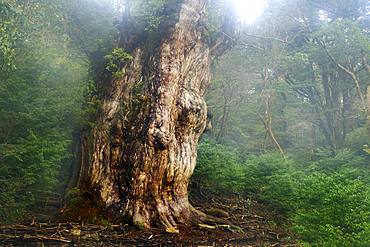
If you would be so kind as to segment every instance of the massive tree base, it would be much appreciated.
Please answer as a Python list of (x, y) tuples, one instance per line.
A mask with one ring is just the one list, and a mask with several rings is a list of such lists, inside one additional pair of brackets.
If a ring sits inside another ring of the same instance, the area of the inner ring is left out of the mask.
[(165, 33), (154, 42), (150, 38), (134, 42), (126, 37), (128, 44), (123, 42), (123, 47), (128, 46), (133, 59), (124, 65), (121, 76), (113, 78), (104, 85), (104, 96), (93, 129), (82, 133), (80, 153), (81, 154), (78, 187), (107, 216), (113, 221), (130, 222), (142, 228), (148, 228), (161, 226), (167, 229), (175, 228), (179, 224), (191, 225), (193, 223), (218, 221), (194, 209), (190, 204), (188, 198), (188, 184), (196, 163), (198, 139), (205, 130), (207, 119), (207, 109), (203, 96), (210, 80), (210, 49), (202, 37), (202, 21), (205, 2), (198, 0), (185, 0), (178, 4), (176, 18)]
[(111, 224), (97, 225), (85, 223), (84, 224), (71, 222), (65, 223), (45, 223), (41, 224), (37, 222), (30, 226), (30, 224), (9, 226), (1, 226), (0, 246), (9, 246), (13, 245), (17, 246), (32, 245), (38, 246), (43, 244), (47, 246), (71, 245), (88, 246), (154, 246), (158, 245), (169, 246), (210, 246), (214, 245), (219, 246), (296, 246), (293, 235), (276, 225), (272, 225), (268, 223), (276, 220), (270, 209), (253, 201), (249, 202), (238, 197), (230, 198), (217, 198), (213, 197), (211, 201), (203, 197), (201, 198), (194, 198), (195, 205), (204, 209), (208, 212), (216, 209), (224, 211), (225, 215), (220, 217), (225, 220), (227, 219), (241, 227), (242, 231), (231, 230), (226, 226), (213, 228), (202, 225), (190, 228), (186, 226), (179, 225), (177, 234), (173, 232), (167, 233), (160, 229), (155, 228), (148, 230), (137, 229), (124, 224)]

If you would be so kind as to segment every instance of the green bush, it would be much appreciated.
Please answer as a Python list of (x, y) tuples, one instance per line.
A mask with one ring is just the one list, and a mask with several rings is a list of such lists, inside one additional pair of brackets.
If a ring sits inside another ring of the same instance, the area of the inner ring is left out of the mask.
[(352, 169), (359, 169), (363, 170), (368, 166), (365, 158), (359, 155), (355, 155), (352, 151), (346, 150), (339, 150), (334, 157), (325, 157), (316, 160), (305, 165), (307, 169), (312, 172), (315, 171), (322, 172), (327, 174), (331, 174), (337, 172), (341, 172), (345, 170)]
[(216, 192), (226, 191), (237, 192), (242, 192), (245, 187), (244, 183), (246, 179), (245, 175), (245, 171), (237, 153), (236, 152), (218, 144), (207, 143), (201, 143), (198, 148), (198, 159), (197, 164), (193, 178), (193, 183), (198, 183)]
[(296, 200), (295, 211), (291, 216), (293, 224), (293, 228), (302, 238), (305, 242), (310, 243), (314, 246), (370, 246), (370, 241), (362, 238), (368, 232), (370, 225), (370, 191), (365, 183), (358, 180), (349, 180), (345, 176), (340, 174), (328, 175), (316, 172), (302, 177), (296, 185)]
[(225, 190), (252, 194), (259, 200), (271, 206), (285, 216), (291, 224), (292, 228), (300, 237), (303, 245), (308, 246), (350, 246), (359, 247), (370, 246), (370, 175), (368, 161), (363, 157), (347, 150), (337, 151), (336, 155), (325, 155), (318, 157), (313, 161), (302, 163), (292, 159), (283, 159), (279, 153), (269, 153), (250, 157), (244, 161), (240, 160), (239, 154), (220, 145), (208, 143), (203, 143), (199, 146), (198, 157), (198, 166), (195, 172), (194, 179), (218, 192)]
[(366, 145), (369, 145), (369, 137), (367, 128), (363, 127), (364, 128), (358, 128), (349, 133), (346, 138), (345, 141), (346, 146), (354, 150), (359, 150), (363, 148), (365, 144)]
[(246, 190), (253, 192), (259, 192), (264, 191), (270, 182), (273, 176), (279, 174), (286, 174), (292, 165), (290, 160), (285, 160), (280, 154), (276, 153), (267, 153), (259, 156), (253, 156), (248, 159), (244, 162), (244, 167), (246, 175), (246, 182), (245, 180)]
[(122, 76), (123, 76), (124, 72), (122, 70), (123, 65), (127, 62), (131, 60), (132, 60), (132, 56), (123, 49), (121, 48), (114, 48), (111, 53), (103, 57), (105, 58), (107, 63), (106, 66), (106, 70), (112, 73), (113, 77), (118, 78)]

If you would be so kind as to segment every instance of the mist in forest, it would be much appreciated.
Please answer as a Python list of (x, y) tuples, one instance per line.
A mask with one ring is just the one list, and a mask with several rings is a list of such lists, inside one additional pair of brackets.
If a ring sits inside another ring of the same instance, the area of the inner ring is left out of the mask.
[[(252, 246), (269, 246), (278, 243), (287, 246), (370, 246), (370, 37), (370, 3), (365, 0), (275, 0), (257, 1), (225, 0), (70, 0), (64, 1), (42, 0), (0, 0), (0, 225), (72, 222), (109, 226), (110, 231), (120, 224), (135, 225), (137, 230), (161, 229), (164, 234), (197, 235), (189, 229), (214, 230), (220, 240), (211, 240), (207, 233), (186, 242), (186, 237), (174, 240), (176, 244), (215, 243), (229, 244), (243, 232), (248, 236), (254, 220), (276, 234), (269, 240), (258, 231), (254, 242), (241, 241)], [(10, 243), (8, 232), (0, 233), (0, 245)], [(161, 235), (160, 243), (169, 245), (167, 235)], [(147, 246), (157, 242), (136, 242)], [(233, 206), (247, 211), (232, 211)], [(239, 218), (249, 219), (243, 223)], [(222, 235), (227, 230), (231, 235)]]

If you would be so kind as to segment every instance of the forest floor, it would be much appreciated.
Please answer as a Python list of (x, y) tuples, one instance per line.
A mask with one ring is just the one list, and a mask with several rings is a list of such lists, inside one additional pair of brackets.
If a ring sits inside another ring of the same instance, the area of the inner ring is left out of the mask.
[(4, 226), (0, 226), (0, 246), (282, 246), (297, 246), (294, 240), (294, 235), (275, 223), (278, 219), (276, 214), (267, 207), (253, 200), (245, 199), (235, 195), (209, 198), (201, 196), (193, 196), (191, 200), (193, 205), (197, 208), (210, 215), (224, 219), (239, 227), (237, 231), (226, 226), (215, 228), (207, 225), (203, 225), (190, 229), (179, 226), (179, 233), (164, 233), (162, 229), (143, 230), (139, 230), (126, 225), (113, 225), (109, 224), (101, 225), (74, 223), (69, 222), (59, 223), (44, 223), (34, 222), (31, 224), (20, 224)]

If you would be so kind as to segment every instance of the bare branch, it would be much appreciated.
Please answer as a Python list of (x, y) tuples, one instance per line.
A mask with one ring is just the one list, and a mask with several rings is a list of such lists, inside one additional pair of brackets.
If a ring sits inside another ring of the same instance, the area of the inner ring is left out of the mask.
[(338, 62), (336, 60), (328, 50), (323, 40), (317, 39), (318, 42), (334, 65), (335, 65), (342, 71), (351, 77), (351, 78), (355, 84), (356, 90), (359, 97), (363, 106), (363, 109), (367, 112), (369, 111), (366, 104), (365, 99), (361, 91), (360, 84), (360, 82), (356, 75), (354, 71), (352, 71), (344, 66)]

